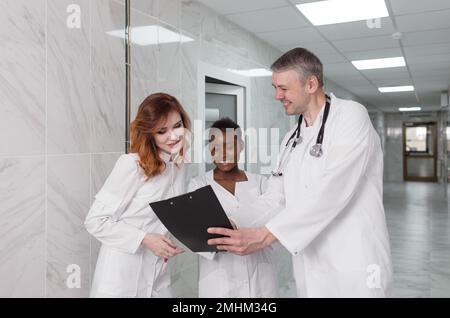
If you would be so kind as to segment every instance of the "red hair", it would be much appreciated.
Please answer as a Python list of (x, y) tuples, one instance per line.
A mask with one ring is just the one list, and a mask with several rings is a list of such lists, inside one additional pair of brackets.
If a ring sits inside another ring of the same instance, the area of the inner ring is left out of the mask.
[[(175, 97), (164, 93), (154, 93), (145, 98), (139, 107), (135, 120), (131, 124), (130, 138), (131, 140), (131, 152), (139, 155), (140, 161), (140, 165), (144, 171), (145, 175), (149, 178), (161, 174), (165, 168), (165, 164), (159, 155), (159, 151), (154, 139), (154, 135), (158, 126), (167, 119), (169, 114), (174, 111), (180, 114), (184, 128), (190, 130), (191, 126), (189, 117), (181, 105)], [(183, 156), (185, 150), (184, 147), (180, 150), (180, 155)]]

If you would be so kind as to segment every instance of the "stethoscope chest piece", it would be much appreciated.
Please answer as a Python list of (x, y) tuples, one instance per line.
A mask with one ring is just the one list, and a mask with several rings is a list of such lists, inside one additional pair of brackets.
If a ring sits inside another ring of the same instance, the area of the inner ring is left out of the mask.
[(313, 145), (310, 150), (310, 155), (314, 157), (321, 157), (323, 153), (322, 149), (322, 145), (317, 143), (318, 144)]

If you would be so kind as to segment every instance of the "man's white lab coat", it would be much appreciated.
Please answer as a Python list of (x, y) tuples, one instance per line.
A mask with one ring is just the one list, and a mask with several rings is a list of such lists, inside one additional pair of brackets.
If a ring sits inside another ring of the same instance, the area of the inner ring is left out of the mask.
[(102, 243), (97, 262), (91, 290), (91, 297), (169, 297), (170, 278), (167, 266), (163, 259), (156, 256), (149, 250), (140, 245), (146, 233), (154, 233), (167, 235), (168, 231), (162, 224), (149, 206), (150, 202), (166, 199), (184, 193), (186, 166), (177, 167), (173, 162), (169, 161), (169, 155), (161, 154), (167, 166), (163, 173), (146, 181), (143, 172), (138, 163), (139, 159), (138, 154), (126, 154), (121, 156), (101, 189), (97, 194), (94, 202), (85, 220), (85, 225), (88, 231)]
[[(382, 196), (383, 156), (379, 138), (371, 123), (366, 109), (358, 103), (337, 98), (331, 93), (331, 104), (329, 116), (325, 128), (322, 157), (316, 158), (309, 154), (310, 148), (315, 143), (322, 120), (324, 106), (311, 127), (306, 127), (304, 120), (301, 129), (303, 140), (291, 153), (282, 172), (283, 177), (271, 177), (267, 198), (238, 209), (253, 209), (263, 212), (260, 219), (253, 220), (245, 219), (236, 221), (238, 225), (242, 222), (248, 226), (260, 226), (267, 216), (272, 217), (266, 226), (292, 255), (298, 297), (384, 297), (389, 295), (392, 283), (392, 269), (389, 240), (384, 211)], [(272, 198), (284, 194), (286, 207), (274, 206)], [(294, 130), (292, 129), (282, 141), (280, 153)]]

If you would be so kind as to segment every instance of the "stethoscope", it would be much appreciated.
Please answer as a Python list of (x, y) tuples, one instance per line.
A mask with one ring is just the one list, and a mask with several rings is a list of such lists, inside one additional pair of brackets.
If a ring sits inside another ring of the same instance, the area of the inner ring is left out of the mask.
[[(300, 135), (301, 130), (301, 126), (303, 118), (301, 114), (298, 120), (297, 126), (295, 130), (288, 140), (276, 168), (272, 173), (273, 176), (281, 176), (283, 175), (282, 171), (281, 171), (287, 159), (286, 155), (291, 153), (298, 143), (302, 143), (303, 139)], [(319, 132), (317, 137), (316, 142), (311, 148), (309, 152), (311, 156), (318, 158), (322, 156), (323, 152), (322, 148), (322, 144), (324, 135), (325, 124), (327, 120), (329, 112), (330, 106), (330, 97), (326, 94), (326, 102), (324, 111), (323, 118)], [(287, 152), (289, 145), (292, 142), (290, 149)]]

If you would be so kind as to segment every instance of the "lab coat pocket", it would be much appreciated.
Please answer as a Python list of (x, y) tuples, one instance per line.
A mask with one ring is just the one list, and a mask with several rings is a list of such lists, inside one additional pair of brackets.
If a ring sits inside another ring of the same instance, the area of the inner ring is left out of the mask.
[(137, 294), (138, 279), (141, 271), (142, 261), (142, 253), (132, 254), (126, 253), (113, 249), (105, 250), (103, 271), (101, 277), (101, 281), (99, 285), (99, 292), (107, 294), (122, 297), (135, 297)]

